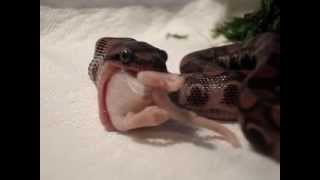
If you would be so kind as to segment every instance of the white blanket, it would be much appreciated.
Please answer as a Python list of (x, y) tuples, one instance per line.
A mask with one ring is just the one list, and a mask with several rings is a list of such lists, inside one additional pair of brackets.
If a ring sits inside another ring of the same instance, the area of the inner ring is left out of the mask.
[[(269, 180), (280, 179), (280, 168), (278, 164), (252, 151), (237, 125), (228, 125), (239, 137), (243, 145), (243, 149), (234, 149), (229, 144), (217, 139), (211, 138), (213, 133), (203, 129), (197, 129), (180, 124), (170, 122), (160, 127), (140, 130), (124, 135), (104, 131), (98, 117), (96, 91), (87, 74), (87, 67), (93, 55), (95, 41), (99, 38), (105, 36), (120, 37), (130, 37), (147, 42), (167, 51), (169, 57), (167, 65), (170, 72), (179, 73), (178, 69), (181, 58), (188, 53), (201, 49), (219, 45), (227, 42), (222, 36), (212, 40), (209, 29), (224, 21), (226, 17), (240, 14), (247, 10), (258, 8), (259, 1), (241, 0), (201, 0), (197, 1), (189, 0), (182, 0), (174, 2), (167, 0), (93, 0), (89, 1), (77, 0), (60, 1), (48, 0), (43, 0), (40, 7), (41, 23), (40, 29), (41, 85), (41, 180), (110, 180), (141, 179), (164, 180), (169, 179), (200, 180)], [(188, 34), (188, 40), (166, 39), (166, 33)]]

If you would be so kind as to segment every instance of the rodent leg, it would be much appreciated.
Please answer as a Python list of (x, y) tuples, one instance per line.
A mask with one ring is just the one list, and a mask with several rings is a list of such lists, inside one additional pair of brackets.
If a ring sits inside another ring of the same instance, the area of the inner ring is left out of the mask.
[(116, 116), (112, 118), (112, 121), (117, 130), (122, 131), (127, 131), (131, 129), (135, 129), (145, 127), (150, 127), (157, 126), (165, 122), (170, 119), (170, 115), (166, 111), (162, 109), (157, 106), (149, 106), (137, 113), (129, 112), (123, 117), (124, 116)]

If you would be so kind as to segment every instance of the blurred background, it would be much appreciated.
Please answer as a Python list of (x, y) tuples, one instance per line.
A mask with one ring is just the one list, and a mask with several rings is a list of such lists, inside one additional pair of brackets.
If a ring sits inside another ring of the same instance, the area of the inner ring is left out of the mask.
[[(260, 0), (99, 0), (66, 0), (62, 1), (52, 0), (40, 0), (40, 61), (41, 87), (40, 91), (41, 119), (41, 179), (52, 180), (66, 180), (75, 179), (79, 180), (122, 179), (177, 179), (260, 180), (280, 179), (280, 168), (278, 164), (252, 151), (237, 125), (227, 125), (239, 136), (244, 147), (239, 150), (234, 149), (224, 142), (209, 137), (211, 133), (201, 129), (195, 129), (178, 124), (170, 123), (160, 127), (135, 131), (128, 135), (123, 135), (105, 132), (100, 123), (98, 116), (96, 100), (96, 91), (87, 74), (88, 65), (92, 58), (95, 43), (98, 38), (109, 36), (114, 37), (131, 37), (151, 44), (167, 51), (168, 55), (167, 65), (170, 72), (179, 73), (179, 64), (182, 57), (191, 52), (210, 47), (230, 43), (222, 36), (213, 37), (212, 30), (228, 19), (258, 9), (260, 4)], [(168, 34), (178, 34), (185, 38), (174, 38)]]

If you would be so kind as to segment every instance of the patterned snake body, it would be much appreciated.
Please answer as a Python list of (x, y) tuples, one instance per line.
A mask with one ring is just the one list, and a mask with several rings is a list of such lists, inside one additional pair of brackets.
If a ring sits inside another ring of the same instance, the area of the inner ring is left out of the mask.
[(243, 43), (239, 43), (197, 51), (187, 55), (182, 60), (180, 68), (182, 75), (188, 77), (185, 86), (175, 93), (171, 95), (172, 100), (181, 106), (212, 119), (218, 119), (227, 122), (239, 122), (245, 136), (252, 144), (255, 149), (280, 161), (280, 35), (275, 33), (263, 33)]
[[(219, 47), (215, 47), (191, 53), (185, 56), (182, 60), (180, 67), (181, 75), (186, 81), (178, 91), (169, 94), (171, 101), (182, 108), (190, 110), (200, 115), (216, 120), (227, 122), (239, 122), (244, 134), (251, 143), (255, 149), (278, 160), (280, 159), (280, 35), (272, 33), (265, 33), (243, 43), (236, 43), (229, 45)], [(143, 42), (138, 42), (130, 38), (103, 38), (97, 42), (94, 58), (89, 65), (89, 74), (90, 78), (98, 88), (101, 75), (101, 70), (105, 63), (108, 58), (108, 68), (120, 66), (132, 74), (145, 70), (149, 70), (163, 72), (167, 72), (165, 63), (167, 56), (165, 52)], [(119, 61), (125, 56), (131, 55), (134, 53), (127, 53), (133, 50), (140, 61), (133, 61), (129, 63), (124, 61)], [(110, 124), (105, 125), (111, 129), (113, 128)]]

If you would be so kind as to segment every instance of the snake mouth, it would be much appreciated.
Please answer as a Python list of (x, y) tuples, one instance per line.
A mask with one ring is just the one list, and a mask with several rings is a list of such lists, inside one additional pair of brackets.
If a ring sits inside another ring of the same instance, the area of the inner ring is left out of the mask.
[(118, 64), (112, 63), (105, 63), (99, 68), (99, 72), (97, 75), (97, 79), (96, 84), (97, 86), (98, 96), (99, 116), (101, 121), (103, 125), (107, 131), (117, 131), (117, 130), (113, 125), (109, 115), (107, 104), (107, 99), (108, 85), (113, 76), (117, 73), (121, 71), (125, 71), (128, 75), (135, 77), (136, 77), (139, 72), (143, 70), (144, 69), (133, 67), (126, 67)]
[(106, 98), (109, 81), (111, 80), (112, 76), (120, 70), (120, 68), (115, 66), (111, 64), (105, 63), (99, 69), (99, 71), (97, 75), (97, 79), (96, 83), (98, 94), (98, 105), (99, 117), (101, 122), (107, 131), (116, 131), (116, 129), (113, 125), (110, 118), (106, 101), (105, 100)]

